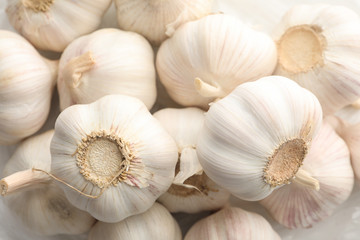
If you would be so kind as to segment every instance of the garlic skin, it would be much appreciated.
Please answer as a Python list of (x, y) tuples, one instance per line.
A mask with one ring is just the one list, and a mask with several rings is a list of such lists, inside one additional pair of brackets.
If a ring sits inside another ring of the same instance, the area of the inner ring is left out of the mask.
[(354, 175), (351, 167), (349, 151), (344, 141), (339, 137), (328, 123), (324, 122), (319, 132), (313, 140), (309, 153), (305, 159), (301, 168), (305, 170), (320, 182), (320, 190), (318, 191), (308, 188), (296, 182), (296, 178), (292, 183), (276, 190), (269, 196), (260, 202), (265, 206), (272, 216), (276, 220), (281, 224), (289, 228), (307, 228), (331, 215), (333, 211), (349, 197), (353, 188), (354, 182)]
[(118, 223), (111, 223), (97, 222), (91, 230), (89, 234), (88, 240), (104, 240), (102, 239), (111, 240), (147, 239), (166, 240), (181, 240), (182, 236), (179, 225), (166, 208), (155, 202), (154, 205), (144, 213), (132, 216)]
[(336, 116), (340, 118), (347, 123), (353, 125), (360, 123), (360, 105), (357, 105), (360, 103), (355, 102), (355, 103), (348, 105), (345, 107), (336, 112), (335, 115)]
[(179, 157), (175, 174), (175, 178), (173, 183), (166, 193), (159, 197), (158, 201), (164, 205), (170, 212), (177, 212), (196, 213), (201, 211), (218, 209), (227, 203), (230, 193), (216, 184), (210, 179), (206, 175), (203, 171), (196, 154), (196, 144), (198, 135), (204, 124), (205, 112), (197, 108), (188, 108), (180, 109), (166, 108), (154, 113), (154, 116), (174, 139), (177, 144)]
[(62, 110), (74, 104), (87, 104), (93, 102), (106, 95), (115, 94), (123, 94), (136, 97), (143, 101), (149, 110), (152, 107), (156, 98), (156, 92), (155, 71), (153, 51), (149, 43), (141, 36), (135, 33), (122, 31), (117, 29), (101, 29), (90, 34), (79, 38), (73, 41), (65, 50), (61, 57), (59, 67), (59, 76), (57, 81), (60, 100), (60, 109)]
[[(59, 116), (55, 125), (55, 132), (51, 145), (52, 164), (51, 171), (55, 176), (79, 190), (82, 194), (62, 184), (61, 185), (71, 203), (75, 206), (88, 212), (98, 220), (106, 222), (118, 222), (129, 216), (141, 213), (150, 208), (157, 198), (169, 188), (173, 180), (175, 165), (178, 157), (176, 143), (149, 112), (141, 101), (135, 98), (123, 95), (108, 95), (91, 104), (85, 105), (74, 105), (64, 110)], [(84, 196), (88, 194), (95, 197)]]
[(236, 18), (222, 14), (215, 14), (201, 18), (200, 20), (189, 22), (179, 27), (171, 38), (163, 42), (157, 54), (156, 65), (159, 77), (169, 94), (176, 102), (184, 106), (197, 106), (207, 110), (209, 103), (228, 94), (237, 86), (242, 83), (255, 80), (266, 75), (271, 75), (275, 67), (277, 56), (275, 42), (265, 34), (251, 29)]
[[(51, 163), (50, 144), (54, 131), (50, 130), (42, 134), (30, 138), (21, 143), (5, 167), (3, 174), (5, 177), (1, 182), (3, 193), (7, 182), (10, 187), (6, 190), (10, 190), (3, 199), (5, 203), (21, 222), (24, 226), (38, 234), (45, 235), (68, 234), (78, 234), (83, 233), (89, 230), (96, 220), (87, 213), (72, 206), (66, 198), (63, 191), (57, 186), (51, 182), (51, 178), (44, 174), (32, 170), (32, 168), (38, 168), (49, 171)], [(18, 179), (12, 178), (19, 181), (9, 181), (9, 179), (16, 174), (18, 175)], [(16, 190), (12, 192), (12, 188)]]
[(32, 135), (42, 127), (46, 120), (50, 109), (51, 98), (56, 79), (57, 69), (57, 62), (48, 60), (44, 58), (23, 38), (19, 35), (10, 31), (0, 30), (0, 73), (1, 71), (0, 82), (0, 145), (6, 145), (13, 144), (28, 136)]
[(57, 52), (62, 52), (71, 41), (80, 36), (94, 31), (100, 24), (102, 17), (110, 5), (111, 0), (76, 0), (78, 1), (66, 0), (57, 1), (55, 0), (9, 0), (6, 11), (10, 23), (19, 33), (27, 39), (37, 48), (43, 50), (49, 50)]
[(224, 98), (212, 104), (206, 115), (204, 127), (200, 133), (197, 144), (197, 154), (200, 162), (205, 172), (214, 182), (228, 190), (237, 197), (244, 200), (253, 201), (260, 200), (266, 197), (276, 188), (288, 183), (297, 172), (305, 157), (313, 137), (317, 132), (320, 126), (322, 118), (321, 106), (315, 96), (310, 92), (289, 79), (278, 76), (268, 76), (251, 83), (245, 83), (239, 86), (230, 94)]
[(117, 11), (117, 16), (119, 27), (124, 30), (136, 32), (144, 36), (154, 45), (159, 46), (167, 37), (173, 33), (177, 27), (184, 23), (198, 19), (210, 13), (212, 6), (212, 0), (195, 0), (191, 1), (175, 0), (169, 0), (165, 1), (157, 0), (115, 0)]
[(332, 114), (344, 106), (353, 102), (359, 98), (360, 94), (360, 78), (359, 80), (360, 69), (357, 62), (360, 56), (360, 47), (358, 43), (360, 40), (360, 19), (358, 15), (350, 9), (342, 6), (320, 5), (299, 5), (290, 9), (283, 17), (273, 34), (273, 39), (277, 42), (278, 52), (278, 64), (274, 74), (285, 76), (292, 79), (302, 86), (313, 92), (319, 100), (323, 108), (324, 116)]
[(279, 240), (281, 239), (277, 233), (273, 230), (271, 226), (261, 215), (243, 210), (235, 207), (227, 207), (214, 214), (201, 220), (193, 225), (185, 236), (184, 240), (197, 240), (201, 239), (214, 240), (233, 240), (237, 239), (246, 240), (258, 239)]

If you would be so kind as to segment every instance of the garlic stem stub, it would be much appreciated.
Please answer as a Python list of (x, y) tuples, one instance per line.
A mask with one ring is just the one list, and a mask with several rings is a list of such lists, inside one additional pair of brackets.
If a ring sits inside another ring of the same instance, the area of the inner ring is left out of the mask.
[(316, 95), (322, 106), (324, 115), (330, 115), (336, 112), (336, 111), (358, 99), (360, 95), (360, 81), (359, 79), (360, 69), (357, 63), (360, 56), (360, 47), (358, 43), (360, 40), (360, 19), (358, 15), (350, 9), (342, 6), (318, 4), (319, 5), (298, 5), (293, 7), (285, 14), (273, 33), (273, 39), (277, 42), (278, 56), (278, 64), (273, 74), (285, 76), (294, 80), (303, 87), (308, 89)]
[(70, 203), (66, 198), (64, 192), (56, 185), (52, 182), (50, 177), (42, 172), (34, 171), (33, 168), (43, 169), (45, 171), (50, 171), (51, 160), (50, 149), (50, 143), (55, 131), (51, 130), (28, 139), (21, 143), (6, 165), (3, 174), (5, 177), (0, 182), (2, 189), (3, 200), (5, 204), (10, 210), (25, 227), (34, 232), (41, 235), (72, 234), (78, 234), (83, 233), (89, 230), (95, 222), (95, 219), (89, 214), (74, 207)]
[(42, 127), (46, 120), (50, 109), (51, 98), (56, 79), (58, 61), (51, 61), (44, 58), (23, 38), (19, 34), (4, 30), (0, 30), (0, 70), (1, 74), (0, 79), (0, 144), (5, 145), (14, 144), (38, 131)]
[(118, 240), (141, 239), (171, 240), (181, 240), (182, 236), (179, 225), (166, 208), (157, 202), (152, 207), (145, 212), (140, 214), (129, 217), (122, 221), (117, 223), (111, 223), (97, 222), (91, 230), (89, 234), (88, 240)]
[(214, 240), (232, 240), (236, 239), (247, 240), (260, 239), (275, 240), (279, 240), (281, 239), (278, 234), (274, 231), (269, 223), (260, 215), (234, 207), (227, 207), (201, 220), (193, 225), (185, 236), (184, 240), (197, 240), (201, 239)]
[(196, 144), (198, 135), (204, 124), (205, 112), (197, 108), (186, 108), (180, 109), (166, 108), (154, 113), (154, 116), (174, 139), (177, 144), (179, 156), (175, 171), (175, 178), (168, 191), (159, 197), (158, 201), (164, 205), (170, 212), (177, 212), (196, 213), (201, 211), (218, 209), (227, 203), (230, 193), (213, 182), (203, 171), (198, 159), (196, 152)]
[(254, 30), (250, 28), (236, 18), (223, 14), (212, 14), (195, 21), (189, 22), (184, 24), (177, 29), (172, 37), (163, 42), (157, 54), (156, 65), (159, 77), (169, 94), (176, 102), (184, 106), (197, 106), (208, 110), (208, 104), (218, 98), (222, 98), (231, 92), (238, 85), (245, 82), (253, 81), (264, 76), (271, 75), (276, 65), (277, 57), (276, 46), (273, 40), (265, 34)]
[(277, 189), (261, 202), (271, 214), (273, 218), (281, 224), (289, 228), (307, 228), (311, 227), (316, 223), (330, 216), (334, 210), (348, 198), (353, 188), (354, 182), (354, 175), (351, 166), (349, 151), (344, 141), (339, 137), (331, 126), (326, 122), (324, 122), (319, 132), (312, 142), (309, 153), (304, 160), (304, 163), (300, 170), (305, 171), (319, 181), (320, 187), (319, 191), (309, 188), (298, 183), (295, 178), (290, 185), (287, 185)]
[[(178, 155), (176, 144), (169, 134), (164, 130), (160, 124), (148, 111), (145, 105), (138, 99), (123, 95), (108, 95), (91, 104), (85, 105), (74, 105), (64, 110), (59, 116), (55, 125), (55, 133), (51, 145), (52, 164), (51, 173), (68, 185), (61, 185), (71, 203), (75, 206), (88, 212), (100, 221), (109, 222), (118, 222), (129, 216), (141, 213), (150, 208), (157, 198), (169, 188), (174, 177), (174, 170)], [(70, 189), (69, 185), (78, 190)]]
[(19, 33), (27, 39), (37, 48), (43, 50), (48, 50), (58, 52), (62, 52), (69, 43), (79, 36), (89, 33), (95, 30), (100, 24), (102, 17), (111, 4), (111, 0), (79, 0), (75, 1), (67, 0), (12, 0), (8, 2), (6, 12), (10, 23)]
[[(228, 190), (237, 197), (244, 200), (253, 201), (260, 200), (266, 197), (275, 189), (289, 183), (296, 175), (308, 151), (311, 142), (320, 127), (322, 116), (321, 107), (316, 97), (309, 91), (301, 87), (290, 79), (278, 76), (263, 77), (256, 81), (240, 85), (230, 94), (212, 105), (206, 115), (205, 122), (197, 143), (197, 153), (201, 164), (205, 172), (214, 182)], [(302, 180), (309, 183), (312, 187), (316, 187), (316, 181), (304, 175)]]
[(190, 1), (176, 0), (168, 0), (164, 1), (160, 0), (115, 0), (115, 4), (117, 11), (117, 16), (119, 27), (127, 31), (137, 32), (147, 38), (153, 45), (158, 46), (169, 36), (173, 33), (178, 26), (187, 22), (195, 20), (207, 15), (211, 12), (212, 4), (213, 0), (194, 0)]
[(135, 33), (122, 31), (117, 29), (102, 29), (81, 37), (73, 41), (65, 50), (61, 57), (59, 67), (59, 75), (57, 81), (60, 100), (60, 109), (62, 110), (74, 104), (86, 104), (91, 103), (106, 95), (115, 94), (123, 94), (136, 97), (143, 101), (149, 110), (152, 107), (156, 98), (156, 88), (154, 58), (154, 53), (149, 43), (141, 36)]

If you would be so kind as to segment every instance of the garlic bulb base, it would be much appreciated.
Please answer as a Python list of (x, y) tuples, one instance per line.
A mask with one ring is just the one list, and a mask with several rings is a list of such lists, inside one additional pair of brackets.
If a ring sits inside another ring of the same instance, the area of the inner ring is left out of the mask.
[(323, 66), (323, 51), (326, 45), (326, 40), (321, 33), (322, 29), (315, 25), (307, 25), (302, 25), (291, 27), (285, 32), (281, 38), (278, 43), (279, 59), (279, 63), (282, 68), (292, 74), (295, 74), (303, 72), (307, 72), (311, 70), (317, 66)]
[(53, 4), (54, 0), (21, 0), (22, 5), (27, 8), (28, 8), (37, 13), (38, 12), (45, 12), (49, 11), (51, 5)]
[(48, 182), (50, 179), (48, 176), (40, 172), (33, 171), (33, 169), (29, 169), (21, 171), (20, 171), (8, 176), (4, 178), (0, 181), (1, 191), (1, 195), (4, 196), (25, 188), (30, 186), (34, 186), (36, 184)]
[(274, 152), (272, 156), (268, 158), (267, 166), (264, 169), (264, 175), (263, 177), (265, 182), (274, 187), (289, 183), (292, 178), (293, 178), (300, 167), (306, 155), (307, 151), (307, 146), (306, 142), (302, 139), (292, 139), (294, 140), (289, 140), (279, 146)]
[(205, 82), (199, 78), (195, 78), (194, 83), (196, 91), (202, 96), (205, 97), (214, 97), (218, 98), (226, 96), (226, 93), (218, 86), (214, 86)]
[(300, 168), (298, 172), (297, 172), (293, 181), (306, 187), (308, 187), (311, 189), (318, 191), (320, 190), (320, 184), (318, 180), (312, 177), (310, 173), (309, 173), (305, 170)]

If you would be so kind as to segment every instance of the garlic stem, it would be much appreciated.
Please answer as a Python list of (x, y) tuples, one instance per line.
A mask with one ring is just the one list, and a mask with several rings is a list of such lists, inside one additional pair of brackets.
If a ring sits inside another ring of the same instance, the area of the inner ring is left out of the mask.
[(360, 99), (358, 99), (358, 100), (352, 103), (351, 106), (357, 109), (360, 109)]
[(295, 177), (293, 181), (300, 184), (313, 189), (317, 191), (321, 190), (320, 189), (320, 185), (318, 180), (312, 177), (311, 177), (310, 173), (305, 170), (301, 169), (299, 169), (295, 176)]
[(63, 71), (64, 73), (64, 80), (66, 84), (67, 84), (69, 88), (75, 88), (79, 86), (82, 75), (84, 73), (88, 71), (92, 68), (95, 63), (95, 61), (90, 50), (87, 52), (81, 55), (70, 60), (65, 67)]
[(218, 97), (216, 98), (222, 97), (226, 95), (221, 89), (220, 87), (216, 87), (209, 84), (205, 82), (199, 78), (195, 78), (194, 83), (196, 91), (202, 96), (205, 97)]
[(17, 172), (4, 178), (0, 181), (1, 191), (1, 195), (4, 196), (25, 188), (31, 186), (35, 184), (43, 183), (49, 181), (50, 179), (47, 175), (42, 173), (43, 172), (36, 172), (31, 169), (27, 169), (27, 170)]

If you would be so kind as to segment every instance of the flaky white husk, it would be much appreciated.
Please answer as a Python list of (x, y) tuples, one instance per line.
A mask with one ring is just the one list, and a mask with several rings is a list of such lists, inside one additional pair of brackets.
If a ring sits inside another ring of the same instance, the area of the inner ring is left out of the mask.
[[(175, 101), (184, 106), (197, 106), (207, 109), (210, 102), (219, 97), (223, 97), (232, 91), (235, 87), (244, 82), (253, 81), (261, 77), (271, 74), (275, 68), (277, 55), (275, 43), (265, 34), (251, 29), (236, 18), (222, 14), (217, 14), (204, 17), (199, 20), (187, 23), (179, 27), (171, 38), (163, 42), (158, 52), (157, 57), (156, 65), (161, 82), (163, 83), (169, 94)], [(197, 92), (194, 82), (195, 78), (199, 78), (212, 87), (213, 93), (208, 93), (203, 96)]]
[(0, 73), (1, 71), (0, 81), (0, 145), (6, 145), (15, 143), (39, 130), (46, 120), (50, 109), (51, 97), (55, 82), (57, 63), (45, 59), (23, 38), (19, 35), (10, 31), (0, 30)]
[(277, 75), (282, 75), (292, 79), (315, 94), (319, 100), (323, 109), (324, 115), (334, 114), (334, 112), (358, 99), (360, 95), (360, 69), (357, 62), (360, 56), (360, 47), (358, 43), (360, 40), (360, 23), (359, 16), (350, 9), (342, 6), (320, 5), (298, 5), (289, 10), (284, 16), (279, 24), (275, 29), (273, 35), (273, 39), (278, 42), (287, 29), (295, 26), (304, 25), (316, 26), (325, 40), (325, 47), (322, 53), (323, 63), (315, 66), (309, 70), (296, 73), (284, 69), (279, 63), (274, 73)]
[[(59, 178), (86, 194), (97, 195), (102, 191), (100, 187), (85, 179), (77, 165), (78, 147), (84, 137), (89, 136), (92, 132), (103, 131), (113, 135), (127, 142), (133, 157), (130, 167), (124, 173), (127, 178), (116, 185), (110, 185), (98, 199), (92, 199), (82, 195), (66, 186), (62, 186), (69, 201), (77, 207), (88, 212), (96, 218), (105, 222), (118, 222), (129, 216), (143, 212), (150, 208), (157, 198), (169, 188), (174, 177), (174, 171), (177, 158), (177, 150), (176, 143), (161, 126), (159, 122), (151, 115), (141, 101), (132, 97), (121, 95), (108, 95), (91, 104), (85, 105), (74, 105), (64, 110), (59, 116), (55, 125), (55, 134), (51, 144), (52, 164), (52, 173)], [(97, 166), (103, 166), (99, 161)]]
[[(53, 184), (50, 178), (44, 174), (44, 181), (12, 193), (2, 198), (4, 202), (17, 217), (21, 221), (24, 226), (38, 234), (45, 235), (68, 234), (79, 234), (87, 231), (95, 224), (95, 219), (87, 213), (72, 206), (66, 198), (64, 193), (57, 185)], [(50, 170), (51, 161), (50, 148), (50, 141), (55, 131), (51, 130), (39, 135), (30, 138), (21, 143), (5, 167), (3, 175), (8, 176), (17, 172), (35, 168), (42, 169), (46, 171)]]
[(178, 162), (179, 166), (179, 171), (175, 176), (174, 182), (168, 191), (157, 200), (161, 203), (171, 212), (179, 212), (194, 213), (206, 210), (211, 210), (220, 208), (229, 200), (230, 193), (216, 184), (205, 175), (199, 162), (196, 153), (196, 144), (199, 133), (204, 124), (205, 112), (197, 108), (188, 108), (180, 109), (166, 108), (155, 113), (154, 117), (158, 119), (167, 132), (172, 136), (177, 144), (179, 156)]
[(37, 48), (44, 50), (49, 50), (58, 52), (62, 52), (71, 41), (80, 36), (94, 31), (100, 24), (102, 17), (110, 5), (111, 0), (79, 0), (75, 1), (69, 0), (55, 0), (43, 11), (36, 11), (28, 6), (35, 6), (31, 3), (45, 4), (52, 1), (50, 0), (10, 0), (6, 10), (11, 25), (22, 35), (26, 38)]
[(328, 123), (324, 122), (319, 132), (313, 140), (309, 153), (305, 159), (302, 168), (312, 175), (311, 176), (318, 180), (320, 184), (320, 190), (318, 191), (299, 184), (295, 181), (290, 184), (276, 190), (269, 196), (263, 200), (261, 202), (275, 219), (281, 224), (289, 228), (307, 228), (331, 215), (333, 211), (349, 197), (353, 188), (354, 182), (354, 175), (351, 167), (349, 150), (343, 140), (339, 137)]
[(214, 240), (233, 240), (237, 239), (246, 240), (259, 239), (280, 240), (279, 235), (273, 230), (271, 226), (261, 215), (243, 210), (235, 207), (227, 207), (214, 214), (201, 220), (193, 225), (184, 238), (186, 240), (197, 240), (201, 239)]
[(110, 223), (98, 222), (92, 229), (89, 234), (88, 240), (104, 240), (102, 239), (111, 240), (147, 239), (166, 240), (181, 240), (182, 236), (179, 225), (166, 208), (155, 202), (154, 205), (144, 213), (129, 217), (118, 223)]
[(177, 27), (186, 22), (198, 19), (211, 12), (212, 4), (213, 0), (195, 0), (191, 1), (175, 0), (169, 0), (165, 1), (159, 0), (115, 0), (117, 11), (117, 16), (119, 27), (124, 30), (136, 32), (146, 37), (153, 45), (160, 45), (167, 37), (167, 35), (171, 34)]
[(240, 199), (254, 201), (263, 199), (275, 189), (265, 182), (265, 169), (270, 158), (283, 143), (293, 139), (301, 139), (308, 147), (320, 127), (322, 116), (321, 106), (315, 96), (310, 92), (289, 79), (278, 76), (263, 77), (257, 81), (240, 85), (230, 94), (212, 105), (206, 115), (204, 127), (200, 133), (197, 145), (197, 153), (201, 164), (205, 172), (214, 182), (228, 190)]
[(90, 103), (106, 95), (113, 94), (123, 94), (136, 97), (143, 101), (149, 110), (155, 102), (156, 94), (155, 69), (153, 51), (149, 43), (141, 36), (135, 33), (122, 31), (117, 29), (102, 29), (90, 34), (79, 38), (72, 42), (65, 50), (61, 57), (59, 66), (58, 89), (60, 100), (60, 107), (62, 110), (71, 105), (79, 103), (85, 104)]

